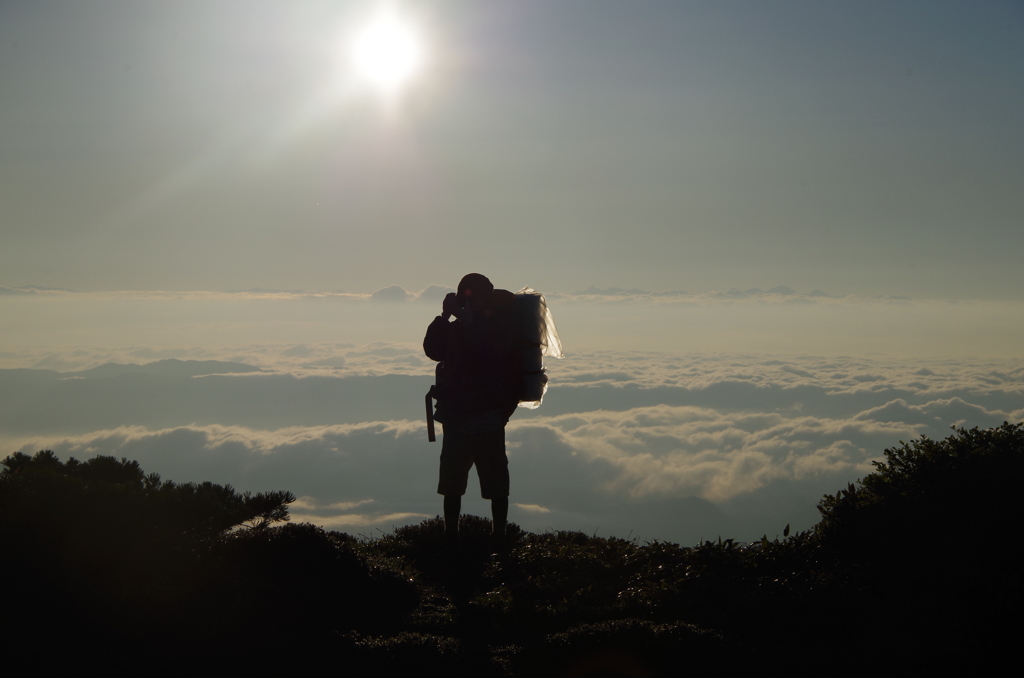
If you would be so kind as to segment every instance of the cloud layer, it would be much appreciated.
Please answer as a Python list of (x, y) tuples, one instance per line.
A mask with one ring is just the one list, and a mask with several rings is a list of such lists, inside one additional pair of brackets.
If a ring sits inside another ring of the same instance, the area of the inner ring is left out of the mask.
[[(512, 519), (530, 529), (571, 529), (689, 542), (719, 534), (750, 540), (789, 524), (806, 529), (817, 519), (814, 506), (821, 495), (866, 474), (885, 448), (921, 434), (944, 438), (952, 425), (985, 427), (1024, 419), (1024, 369), (1013, 361), (932, 359), (908, 363), (900, 360), (716, 354), (678, 354), (619, 351), (580, 355), (552, 366), (553, 386), (541, 410), (516, 414), (507, 434), (513, 481)], [(215, 375), (197, 376), (197, 363), (155, 363), (144, 369), (109, 368), (74, 374), (18, 370), (0, 370), (5, 417), (0, 426), (8, 450), (55, 449), (61, 456), (107, 454), (138, 459), (145, 468), (176, 480), (214, 480), (253, 490), (287, 489), (305, 498), (294, 510), (296, 518), (355, 533), (418, 521), (441, 510), (433, 491), (439, 445), (427, 443), (419, 412), (429, 376), (401, 374), (347, 374), (348, 361), (373, 360), (378, 370), (390, 363), (400, 369), (411, 348), (378, 345), (346, 348), (346, 367), (312, 377), (278, 371), (224, 374), (225, 366), (207, 363)], [(487, 514), (471, 482), (466, 510)], [(302, 360), (319, 355), (299, 350), (292, 357)]]
[[(508, 430), (513, 482), (513, 519), (531, 529), (573, 529), (689, 542), (720, 534), (743, 539), (814, 524), (819, 496), (864, 475), (885, 448), (920, 434), (943, 438), (951, 425), (988, 426), (1024, 418), (1024, 366), (1018, 354), (1024, 319), (1020, 304), (923, 302), (903, 299), (838, 297), (783, 288), (696, 294), (593, 288), (577, 294), (548, 293), (568, 357), (547, 362), (552, 385), (540, 410), (518, 412)], [(449, 288), (433, 285), (416, 294), (392, 285), (372, 294), (287, 291), (77, 293), (37, 288), (0, 297), (6, 332), (0, 356), (0, 443), (6, 451), (53, 448), (65, 455), (109, 454), (139, 459), (145, 468), (176, 480), (213, 480), (252, 490), (287, 489), (304, 498), (295, 517), (355, 532), (420, 520), (441, 510), (433, 485), (439, 446), (425, 442), (422, 398), (433, 379), (433, 363), (423, 356), (419, 340)], [(488, 506), (468, 496), (466, 510), (486, 515)]]

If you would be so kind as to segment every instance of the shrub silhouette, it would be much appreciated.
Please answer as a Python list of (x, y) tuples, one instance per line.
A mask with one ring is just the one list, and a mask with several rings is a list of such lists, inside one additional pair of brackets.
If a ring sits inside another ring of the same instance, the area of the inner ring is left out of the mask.
[(38, 638), (78, 638), (88, 646), (129, 642), (139, 652), (172, 647), (186, 661), (244, 646), (249, 666), (264, 673), (326, 663), (352, 673), (442, 670), (448, 675), (498, 676), (519, 675), (676, 675), (683, 666), (692, 671), (720, 669), (721, 658), (758, 665), (786, 648), (785, 666), (792, 671), (837, 670), (835, 658), (861, 655), (867, 638), (888, 648), (889, 655), (871, 661), (885, 672), (946, 670), (955, 664), (1000, 659), (1016, 646), (1016, 625), (1008, 623), (1022, 598), (1013, 538), (1018, 514), (1015, 490), (1024, 469), (1024, 425), (1005, 425), (991, 430), (959, 429), (942, 442), (923, 438), (887, 450), (873, 473), (820, 501), (821, 521), (811, 530), (746, 544), (722, 538), (687, 548), (665, 542), (641, 543), (574, 532), (527, 533), (511, 524), (505, 549), (496, 549), (487, 519), (464, 515), (459, 546), (444, 543), (440, 517), (398, 529), (376, 540), (361, 540), (308, 525), (271, 525), (286, 518), (290, 493), (247, 494), (209, 483), (177, 485), (143, 473), (136, 462), (105, 457), (63, 463), (51, 452), (7, 457), (0, 478), (0, 565), (17, 574), (3, 601), (10, 616), (46, 629)]
[(167, 646), (185, 642), (185, 652), (201, 653), (228, 643), (246, 643), (271, 629), (279, 640), (388, 626), (416, 604), (416, 591), (405, 574), (388, 568), (386, 560), (372, 563), (357, 552), (353, 540), (310, 525), (269, 526), (288, 518), (287, 504), (295, 499), (290, 492), (247, 493), (211, 483), (177, 484), (142, 472), (137, 462), (107, 457), (63, 463), (50, 451), (31, 456), (18, 453), (5, 459), (0, 477), (0, 563), (6, 572), (19, 572), (20, 585), (5, 594), (5, 610), (15, 618), (82, 643), (104, 643), (134, 639), (140, 653), (147, 643)]
[(895, 552), (920, 552), (919, 542), (942, 542), (967, 537), (982, 541), (1001, 538), (1015, 526), (1018, 509), (1017, 489), (1024, 470), (1024, 424), (1005, 424), (992, 430), (954, 429), (954, 434), (939, 442), (925, 437), (884, 451), (886, 462), (873, 462), (877, 471), (834, 495), (826, 495), (818, 506), (823, 517), (815, 530), (829, 548), (859, 559), (868, 559)]
[(832, 569), (846, 584), (885, 602), (888, 612), (882, 620), (883, 627), (899, 628), (908, 646), (933, 647), (937, 656), (963, 656), (1012, 641), (1012, 626), (1005, 623), (1024, 600), (1024, 587), (1018, 574), (1019, 553), (1014, 546), (1019, 524), (1019, 485), (1024, 475), (1024, 424), (1005, 424), (989, 430), (954, 428), (954, 434), (939, 442), (926, 437), (885, 450), (885, 462), (874, 462), (876, 471), (834, 495), (826, 495), (818, 506), (823, 518), (815, 529), (822, 556), (835, 564)]

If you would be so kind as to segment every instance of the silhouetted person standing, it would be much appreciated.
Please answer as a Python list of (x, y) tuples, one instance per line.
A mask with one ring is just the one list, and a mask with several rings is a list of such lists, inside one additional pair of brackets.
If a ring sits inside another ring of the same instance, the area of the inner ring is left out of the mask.
[(519, 359), (516, 352), (515, 295), (505, 290), (496, 290), (485, 276), (471, 272), (460, 281), (457, 293), (448, 294), (443, 302), (442, 312), (429, 326), (423, 343), (426, 356), (440, 362), (434, 393), (437, 400), (435, 419), (444, 425), (438, 491), (444, 498), (445, 536), (449, 539), (457, 538), (462, 496), (467, 489), (469, 469), (476, 465), (482, 497), (491, 501), (494, 536), (503, 539), (507, 522), (509, 487), (508, 462), (505, 447), (504, 429), (518, 402)]

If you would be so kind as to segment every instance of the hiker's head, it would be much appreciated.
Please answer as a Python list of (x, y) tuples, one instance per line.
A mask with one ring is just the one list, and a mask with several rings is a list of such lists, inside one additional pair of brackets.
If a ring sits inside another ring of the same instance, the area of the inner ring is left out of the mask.
[(470, 273), (462, 278), (458, 286), (457, 293), (457, 297), (460, 306), (479, 307), (487, 306), (490, 297), (494, 288), (491, 282), (484, 276), (478, 273)]

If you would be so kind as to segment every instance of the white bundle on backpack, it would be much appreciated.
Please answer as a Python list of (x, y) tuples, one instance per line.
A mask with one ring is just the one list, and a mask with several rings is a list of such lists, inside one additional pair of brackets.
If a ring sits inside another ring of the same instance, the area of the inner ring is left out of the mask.
[(519, 406), (534, 410), (539, 407), (546, 392), (548, 379), (543, 366), (543, 357), (564, 358), (562, 347), (554, 321), (543, 295), (527, 286), (515, 293), (518, 321), (520, 329), (522, 385)]

